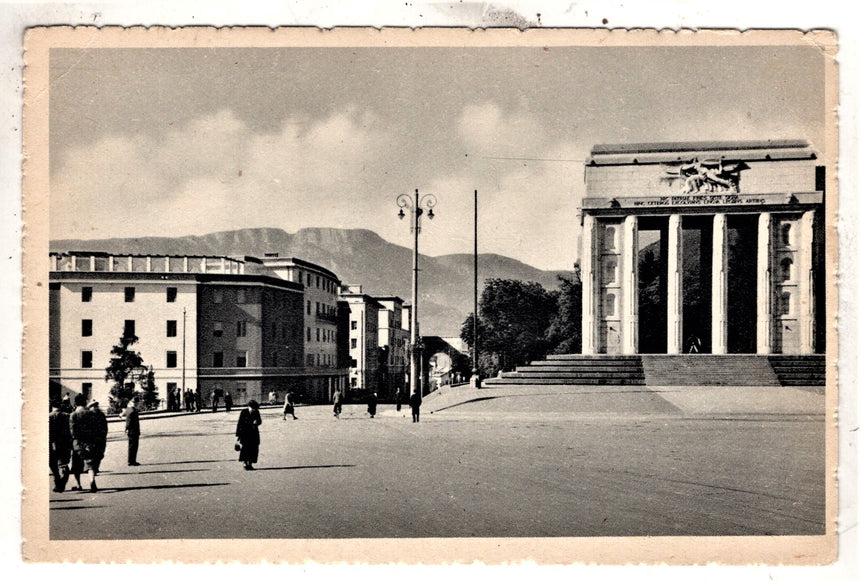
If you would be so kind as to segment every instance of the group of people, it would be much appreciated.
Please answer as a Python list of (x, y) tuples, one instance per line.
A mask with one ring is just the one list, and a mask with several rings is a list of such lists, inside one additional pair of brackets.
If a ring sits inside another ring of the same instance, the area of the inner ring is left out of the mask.
[(90, 489), (93, 493), (98, 491), (96, 479), (105, 452), (108, 432), (107, 419), (96, 400), (88, 404), (82, 393), (75, 396), (73, 409), (68, 394), (61, 402), (53, 402), (49, 416), (49, 464), (54, 483), (54, 492), (64, 492), (70, 475), (76, 480), (71, 490), (82, 490), (81, 474), (87, 472), (90, 476)]
[[(83, 394), (75, 395), (73, 407), (70, 397), (68, 393), (61, 401), (52, 401), (49, 417), (49, 464), (54, 483), (53, 492), (64, 492), (70, 476), (74, 477), (75, 483), (71, 490), (83, 490), (81, 476), (85, 471), (90, 477), (89, 488), (91, 492), (98, 492), (96, 479), (106, 450), (108, 422), (97, 401), (88, 404)], [(258, 403), (252, 399), (240, 413), (235, 433), (237, 439), (235, 447), (245, 470), (254, 470), (254, 465), (258, 461), (260, 442), (259, 426), (262, 422)], [(133, 399), (119, 416), (124, 421), (128, 444), (127, 462), (129, 466), (140, 466), (137, 461), (140, 433), (140, 417)], [(420, 394), (415, 393), (409, 399), (413, 422), (418, 422), (421, 402)], [(287, 393), (283, 410), (283, 420), (290, 416), (296, 419), (292, 393)], [(338, 419), (342, 411), (343, 396), (337, 389), (332, 396), (334, 416)], [(367, 400), (368, 412), (372, 419), (377, 413), (377, 398), (375, 392)], [(224, 397), (226, 410), (231, 411), (232, 399), (228, 392)], [(401, 394), (398, 389), (395, 400), (398, 412), (401, 408)], [(213, 411), (217, 411), (218, 399), (214, 393), (212, 397)]]

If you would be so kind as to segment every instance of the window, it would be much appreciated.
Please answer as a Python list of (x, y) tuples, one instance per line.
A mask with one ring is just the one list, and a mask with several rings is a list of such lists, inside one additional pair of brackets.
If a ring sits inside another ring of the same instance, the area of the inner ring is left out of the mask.
[(135, 337), (135, 320), (125, 320), (123, 330), (123, 337)]
[(223, 334), (223, 323), (220, 321), (214, 321), (213, 324), (213, 336), (216, 337), (221, 337)]
[(81, 352), (81, 368), (93, 368), (93, 352), (86, 350)]
[(298, 271), (298, 282), (301, 284), (303, 284), (303, 273), (302, 271)]
[(242, 368), (247, 367), (247, 351), (238, 351), (236, 357), (236, 367), (240, 367)]
[(350, 322), (350, 326), (351, 330), (357, 330), (357, 321), (354, 320)]
[(217, 352), (213, 352), (213, 367), (223, 367), (223, 352), (219, 351), (215, 351)]
[(177, 337), (177, 320), (166, 320), (166, 337)]
[(307, 332), (306, 334), (307, 338), (306, 339), (308, 342), (311, 341), (311, 328), (307, 328)]
[(320, 340), (320, 329), (318, 328), (316, 328), (316, 341), (319, 342)]
[(320, 288), (320, 277), (318, 276), (316, 276), (316, 287), (319, 288)]
[(177, 351), (166, 351), (166, 368), (177, 368)]
[(306, 308), (306, 314), (309, 315), (311, 314), (311, 301), (307, 301)]
[(92, 298), (92, 294), (93, 288), (90, 286), (84, 286), (81, 290), (81, 302), (91, 302)]
[(247, 325), (246, 321), (236, 321), (236, 333), (237, 337), (245, 337), (247, 334)]
[(357, 340), (356, 338), (352, 338), (350, 341), (350, 345), (352, 349), (356, 349), (357, 347)]
[(177, 287), (167, 287), (166, 292), (166, 302), (171, 303), (176, 302), (177, 294)]
[(81, 322), (81, 337), (88, 337), (92, 336), (93, 332), (93, 327), (91, 319), (83, 319)]
[(213, 303), (219, 304), (223, 302), (223, 290), (219, 288), (214, 288), (216, 289), (213, 289), (212, 297)]
[(134, 302), (135, 298), (135, 287), (124, 287), (124, 302)]
[(309, 367), (314, 365), (314, 358), (313, 354), (307, 354), (306, 357), (306, 363)]
[(246, 303), (247, 299), (246, 293), (246, 289), (242, 288), (237, 288), (236, 302), (240, 304)]

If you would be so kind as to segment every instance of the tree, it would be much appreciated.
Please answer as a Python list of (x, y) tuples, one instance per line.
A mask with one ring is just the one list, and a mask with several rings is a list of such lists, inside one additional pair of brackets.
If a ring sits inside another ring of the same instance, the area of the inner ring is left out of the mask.
[(113, 382), (109, 397), (109, 409), (113, 412), (120, 412), (125, 403), (134, 397), (134, 383), (126, 381), (136, 373), (140, 373), (144, 367), (142, 355), (129, 348), (138, 341), (138, 337), (131, 335), (122, 335), (119, 340), (119, 344), (112, 347), (110, 363), (106, 370), (105, 380)]
[(155, 383), (155, 375), (153, 367), (150, 365), (146, 374), (146, 378), (143, 387), (143, 402), (144, 409), (154, 409), (158, 406), (160, 399), (158, 396), (158, 389)]
[[(549, 344), (546, 339), (546, 333), (557, 307), (557, 293), (547, 292), (540, 284), (508, 279), (488, 279), (485, 284), (480, 301), (479, 331), (479, 368), (484, 375), (492, 375), (501, 369), (508, 369), (546, 355)], [(461, 328), (461, 337), (468, 345), (473, 346), (472, 314)]]
[(580, 275), (579, 264), (574, 265), (574, 276), (570, 278), (558, 275), (559, 287), (557, 294), (557, 310), (552, 319), (546, 337), (553, 353), (559, 354), (580, 353), (582, 344), (581, 323), (582, 301), (582, 287)]

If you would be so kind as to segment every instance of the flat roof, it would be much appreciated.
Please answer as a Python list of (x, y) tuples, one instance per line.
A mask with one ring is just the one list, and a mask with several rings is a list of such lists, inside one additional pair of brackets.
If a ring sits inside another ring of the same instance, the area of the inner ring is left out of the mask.
[(816, 159), (817, 155), (808, 141), (797, 139), (787, 140), (734, 141), (702, 141), (616, 144), (600, 144), (592, 146), (591, 155), (586, 161), (586, 165), (615, 165), (659, 163), (685, 161), (698, 156), (717, 159), (770, 160), (803, 159)]

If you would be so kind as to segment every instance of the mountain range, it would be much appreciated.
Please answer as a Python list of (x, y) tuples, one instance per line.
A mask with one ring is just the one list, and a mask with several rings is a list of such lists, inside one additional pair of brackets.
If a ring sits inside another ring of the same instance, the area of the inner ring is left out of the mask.
[[(291, 234), (277, 228), (254, 228), (220, 232), (198, 236), (127, 238), (116, 238), (97, 240), (51, 240), (50, 251), (100, 251), (118, 254), (261, 256), (267, 253), (277, 253), (282, 257), (294, 257), (311, 262), (332, 271), (346, 284), (360, 284), (364, 293), (377, 296), (398, 296), (411, 303), (412, 249), (388, 242), (372, 231), (363, 229), (306, 228)], [(473, 254), (452, 254), (434, 257), (420, 255), (418, 313), (422, 334), (449, 337), (459, 336), (461, 326), (473, 308)], [(479, 254), (478, 265), (479, 285), (489, 278), (513, 279), (539, 283), (548, 290), (557, 289), (559, 275), (572, 276), (572, 271), (543, 271), (511, 258), (495, 254)]]

